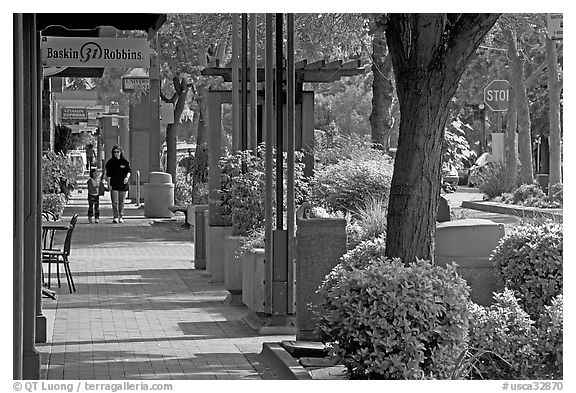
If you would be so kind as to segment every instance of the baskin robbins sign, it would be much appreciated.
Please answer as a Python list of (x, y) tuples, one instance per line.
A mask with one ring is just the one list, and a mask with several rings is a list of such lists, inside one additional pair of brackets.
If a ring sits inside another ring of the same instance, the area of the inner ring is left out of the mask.
[(148, 41), (144, 38), (105, 38), (83, 37), (58, 37), (42, 36), (41, 41), (41, 56), (42, 66), (47, 67), (110, 67), (114, 68), (143, 67), (150, 67), (150, 49)]

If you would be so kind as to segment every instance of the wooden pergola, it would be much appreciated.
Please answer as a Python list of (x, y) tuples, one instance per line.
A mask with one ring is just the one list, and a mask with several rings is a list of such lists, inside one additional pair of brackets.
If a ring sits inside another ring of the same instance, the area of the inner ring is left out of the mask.
[[(322, 60), (310, 62), (306, 60), (294, 61), (293, 34), (293, 15), (287, 15), (287, 59), (282, 58), (282, 14), (275, 14), (276, 41), (275, 50), (272, 49), (272, 14), (266, 14), (266, 48), (263, 68), (256, 63), (255, 46), (250, 49), (250, 64), (248, 63), (247, 16), (242, 14), (242, 54), (233, 40), (233, 61), (223, 67), (213, 66), (202, 70), (202, 76), (221, 77), (226, 82), (232, 82), (232, 90), (214, 90), (209, 92), (209, 191), (216, 190), (220, 188), (220, 176), (218, 162), (221, 152), (221, 104), (232, 103), (233, 115), (232, 143), (234, 150), (253, 149), (259, 142), (266, 141), (266, 157), (271, 156), (272, 146), (276, 146), (276, 161), (281, 160), (279, 152), (286, 152), (288, 156), (287, 187), (287, 229), (283, 227), (282, 220), (276, 220), (276, 228), (272, 229), (272, 193), (276, 192), (276, 216), (282, 216), (282, 170), (276, 167), (276, 189), (272, 190), (272, 161), (266, 163), (266, 260), (272, 262), (266, 264), (266, 293), (264, 325), (286, 325), (290, 315), (294, 314), (293, 293), (294, 275), (292, 264), (294, 256), (293, 220), (294, 186), (293, 159), (295, 150), (302, 150), (306, 147), (312, 148), (314, 143), (314, 91), (303, 91), (304, 83), (329, 83), (365, 73), (359, 60), (348, 61), (338, 60), (330, 61)], [(209, 209), (209, 229), (223, 225), (217, 206), (213, 203)], [(312, 175), (313, 156), (305, 150), (306, 175)], [(251, 131), (247, 130), (247, 117), (251, 118)], [(241, 118), (234, 122), (235, 109)], [(274, 64), (283, 64), (280, 70)]]

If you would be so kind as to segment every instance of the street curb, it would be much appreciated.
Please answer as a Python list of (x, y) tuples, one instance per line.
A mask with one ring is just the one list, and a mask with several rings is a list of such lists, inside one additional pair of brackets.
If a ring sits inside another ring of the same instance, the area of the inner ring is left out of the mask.
[(466, 208), (488, 212), (511, 215), (519, 217), (543, 217), (553, 218), (562, 217), (563, 213), (563, 209), (545, 209), (530, 207), (521, 207), (515, 206), (513, 207), (507, 204), (489, 201), (463, 201), (461, 205), (462, 208)]
[(263, 347), (260, 355), (263, 363), (278, 379), (287, 380), (313, 380), (312, 376), (281, 346), (277, 343), (263, 343)]

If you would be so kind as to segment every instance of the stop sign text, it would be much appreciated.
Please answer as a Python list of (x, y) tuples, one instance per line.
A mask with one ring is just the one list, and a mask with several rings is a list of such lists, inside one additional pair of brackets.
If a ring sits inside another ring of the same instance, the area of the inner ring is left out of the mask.
[(484, 92), (484, 101), (488, 107), (494, 111), (505, 111), (508, 109), (509, 97), (509, 85), (508, 81), (504, 80), (493, 80), (485, 87)]

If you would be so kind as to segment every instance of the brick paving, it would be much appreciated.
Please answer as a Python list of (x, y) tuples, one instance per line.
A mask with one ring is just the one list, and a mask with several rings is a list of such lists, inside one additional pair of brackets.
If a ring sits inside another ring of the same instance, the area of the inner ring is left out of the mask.
[(81, 214), (72, 239), (71, 268), (78, 292), (70, 294), (64, 278), (60, 289), (52, 279), (52, 287), (57, 293), (57, 300), (43, 299), (43, 311), (48, 320), (47, 343), (37, 345), (42, 361), (41, 378), (51, 380), (194, 379), (274, 379), (272, 375), (260, 361), (259, 355), (263, 342), (277, 342), (288, 339), (295, 340), (293, 335), (259, 336), (241, 320), (249, 312), (245, 306), (234, 306), (223, 304), (227, 293), (222, 284), (209, 283), (203, 270), (194, 270), (192, 232), (173, 220), (166, 222), (156, 222), (143, 216), (144, 210), (127, 203), (124, 224), (111, 224), (111, 202), (105, 197), (101, 203), (102, 216), (99, 224), (87, 224), (85, 194), (74, 194), (63, 215), (66, 222), (75, 213)]

